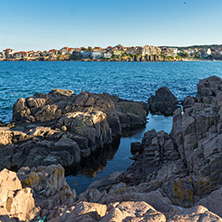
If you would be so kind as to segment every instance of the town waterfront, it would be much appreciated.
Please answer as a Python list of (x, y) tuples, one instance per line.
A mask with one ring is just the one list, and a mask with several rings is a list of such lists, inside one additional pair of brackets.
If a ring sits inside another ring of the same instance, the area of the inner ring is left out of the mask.
[[(122, 62), (60, 62), (0, 62), (0, 121), (10, 122), (12, 117), (12, 109), (14, 104), (18, 98), (23, 97), (27, 98), (37, 92), (47, 93), (54, 88), (71, 89), (77, 94), (83, 90), (97, 93), (101, 93), (105, 92), (117, 95), (121, 98), (135, 100), (145, 101), (159, 88), (166, 85), (181, 102), (188, 95), (194, 96), (196, 93), (196, 85), (200, 79), (215, 75), (222, 77), (222, 62), (168, 62), (142, 63), (130, 62), (126, 63)], [(89, 184), (94, 180), (100, 177), (117, 171), (126, 170), (129, 165), (133, 162), (129, 157), (131, 157), (130, 150), (130, 142), (141, 141), (144, 132), (149, 129), (164, 130), (170, 133), (172, 121), (172, 117), (154, 116), (148, 115), (148, 123), (145, 129), (139, 130), (133, 135), (125, 138), (121, 138), (118, 151), (99, 168), (94, 170), (95, 173), (89, 173), (88, 170), (79, 172), (76, 176), (71, 175), (66, 178), (71, 187), (76, 189), (78, 193), (86, 189)]]

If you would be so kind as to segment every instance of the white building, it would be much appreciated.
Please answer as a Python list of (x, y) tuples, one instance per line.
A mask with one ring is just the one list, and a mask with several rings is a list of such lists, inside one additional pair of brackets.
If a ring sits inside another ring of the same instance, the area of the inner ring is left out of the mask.
[(112, 53), (110, 52), (105, 52), (107, 53), (103, 53), (103, 58), (108, 59), (110, 59), (112, 57)]
[(62, 55), (68, 54), (68, 47), (63, 47), (60, 51)]
[(91, 57), (94, 59), (99, 59), (103, 58), (103, 53), (102, 55), (100, 51), (94, 51), (91, 53)]

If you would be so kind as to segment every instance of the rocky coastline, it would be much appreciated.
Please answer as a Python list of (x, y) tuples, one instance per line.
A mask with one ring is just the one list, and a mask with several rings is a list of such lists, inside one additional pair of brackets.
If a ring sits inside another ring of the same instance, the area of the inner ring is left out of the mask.
[[(104, 62), (154, 62), (173, 61), (184, 61), (185, 59), (181, 57), (177, 58), (175, 57), (171, 57), (155, 55), (148, 55), (146, 56), (126, 56), (118, 58), (119, 57), (113, 58), (109, 58), (105, 59), (103, 58), (99, 59), (95, 58), (77, 58), (73, 59), (72, 56), (43, 56), (35, 58), (28, 58), (30, 57), (24, 58), (17, 58), (1, 59), (0, 57), (0, 61), (81, 61)], [(193, 59), (190, 59), (190, 61), (193, 61)]]
[[(156, 91), (155, 95), (150, 97), (147, 103), (124, 100), (106, 93), (100, 94), (85, 92), (75, 95), (73, 91), (56, 89), (47, 94), (38, 93), (28, 98), (21, 98), (13, 105), (13, 122), (8, 126), (1, 122), (0, 133), (0, 147), (1, 151), (0, 174), (0, 221), (48, 221), (52, 222), (67, 221), (132, 221), (222, 221), (222, 130), (222, 79), (214, 76), (199, 81), (196, 97), (186, 97), (182, 103), (182, 107), (178, 106), (178, 101), (168, 88), (164, 87)], [(173, 115), (173, 124), (171, 133), (151, 131), (146, 132), (142, 141), (131, 144), (131, 150), (134, 157), (134, 163), (124, 172), (116, 172), (93, 182), (86, 191), (78, 195), (66, 184), (65, 173), (70, 167), (75, 167), (99, 150), (106, 150), (126, 131), (145, 126), (147, 116), (149, 112), (160, 115)]]

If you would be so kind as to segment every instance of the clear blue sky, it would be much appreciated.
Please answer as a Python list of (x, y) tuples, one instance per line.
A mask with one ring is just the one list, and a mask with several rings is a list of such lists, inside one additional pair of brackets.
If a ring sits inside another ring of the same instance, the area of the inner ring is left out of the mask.
[(213, 43), (222, 44), (222, 0), (118, 0), (35, 0), (0, 0), (0, 51), (9, 47), (17, 50), (41, 50), (54, 48), (59, 49), (64, 46), (74, 47), (87, 46), (100, 46), (105, 47), (109, 45), (115, 45), (119, 43), (126, 46), (137, 45), (145, 46), (146, 44), (158, 46), (162, 45), (183, 46), (198, 44), (211, 44)]

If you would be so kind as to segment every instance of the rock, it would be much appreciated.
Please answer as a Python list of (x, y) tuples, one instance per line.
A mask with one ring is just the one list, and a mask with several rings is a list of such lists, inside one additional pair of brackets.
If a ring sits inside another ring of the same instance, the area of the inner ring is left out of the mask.
[(151, 96), (148, 100), (149, 108), (151, 113), (156, 114), (162, 114), (166, 116), (174, 115), (173, 114), (173, 112), (178, 108), (177, 103), (178, 105), (178, 102), (176, 98), (172, 93), (167, 87), (162, 87), (155, 92), (155, 96)]
[(58, 100), (67, 98), (68, 99), (70, 98), (68, 97), (75, 95), (73, 91), (71, 90), (58, 89), (54, 89), (49, 93), (49, 97), (52, 98), (58, 98)]
[(92, 150), (94, 150), (99, 147), (103, 147), (105, 143), (111, 143), (112, 139), (112, 137), (111, 130), (107, 121), (106, 115), (102, 112), (94, 112), (88, 113), (76, 112), (74, 113), (69, 113), (61, 117), (58, 121), (58, 127), (62, 128), (62, 126), (65, 126), (68, 130), (69, 132), (77, 134), (87, 138), (89, 143), (88, 146), (92, 148)]
[[(5, 217), (6, 220), (7, 218), (7, 214), (11, 219), (11, 217), (15, 217), (19, 219), (20, 220), (30, 220), (34, 218), (38, 213), (39, 209), (35, 207), (35, 203), (30, 188), (26, 188), (22, 189), (22, 187), (21, 183), (16, 175), (16, 173), (5, 169), (0, 172), (0, 198), (1, 216), (2, 214), (3, 216), (5, 211), (7, 213)], [(2, 217), (1, 220), (3, 220)]]
[(174, 149), (174, 144), (169, 135), (163, 131), (157, 133), (154, 129), (145, 133), (142, 142), (143, 152), (136, 159), (132, 166), (128, 168), (126, 177), (128, 177), (132, 183), (137, 184), (141, 183), (143, 181), (150, 180), (150, 178), (155, 177), (157, 180), (162, 181), (173, 177), (177, 175), (184, 175), (186, 172), (185, 166), (179, 157), (179, 153)]
[(211, 77), (200, 80), (198, 85), (197, 87), (199, 96), (201, 97), (216, 96), (218, 95), (222, 88), (222, 82), (221, 78), (220, 78), (216, 76), (211, 76)]
[(184, 109), (189, 108), (193, 106), (195, 102), (195, 98), (191, 97), (190, 98), (189, 96), (185, 98), (183, 102), (182, 100), (182, 104)]
[(114, 102), (117, 112), (117, 114), (119, 117), (122, 129), (123, 128), (135, 128), (140, 126), (144, 126), (146, 123), (146, 117), (148, 113), (148, 108), (146, 104), (142, 102), (134, 102), (125, 100), (117, 99), (119, 100), (115, 101)]
[(139, 142), (133, 142), (135, 143), (131, 143), (131, 152), (133, 155), (137, 153), (141, 154), (143, 151), (143, 147), (141, 143)]
[(117, 221), (115, 222), (124, 221), (151, 221), (162, 222), (166, 221), (166, 220), (165, 216), (161, 213), (155, 210), (153, 207), (146, 203), (142, 201), (132, 202), (134, 201), (129, 201), (127, 202), (117, 203), (115, 207), (109, 211), (107, 215), (101, 219), (101, 222), (112, 221)]
[(71, 189), (66, 182), (64, 175), (64, 168), (60, 165), (51, 165), (47, 167), (40, 166), (36, 168), (31, 169), (27, 167), (20, 168), (17, 174), (21, 182), (23, 187), (31, 187), (33, 191), (36, 205), (41, 207), (41, 209), (46, 209), (50, 210), (59, 205), (63, 205), (72, 206), (76, 198), (76, 194), (75, 190)]
[(128, 128), (128, 129), (137, 127), (144, 126), (146, 122), (146, 116), (148, 113), (148, 109), (145, 103), (141, 102), (135, 102), (127, 100), (123, 100), (116, 96), (112, 96), (106, 93), (102, 94), (95, 94), (83, 91), (79, 95), (75, 95), (72, 90), (66, 90), (54, 89), (48, 94), (43, 94), (37, 93), (33, 96), (26, 99), (25, 98), (21, 98), (14, 104), (13, 109), (13, 119), (16, 123), (20, 123), (41, 122), (41, 123), (52, 122), (50, 123), (57, 121), (63, 115), (68, 113), (81, 112), (94, 112), (101, 111), (107, 115), (107, 120), (109, 125), (112, 130), (112, 134), (115, 136), (121, 135), (121, 128)]
[(103, 199), (105, 199), (107, 192), (105, 191), (101, 192), (99, 191), (95, 188), (93, 189), (88, 189), (82, 193), (80, 195), (79, 193), (78, 200), (81, 201), (85, 201), (99, 203), (104, 203), (100, 201)]
[(105, 216), (107, 208), (107, 206), (102, 204), (92, 203), (84, 202), (80, 202), (75, 206), (75, 210), (74, 208), (73, 213), (77, 215), (84, 214), (92, 212), (97, 212), (100, 217), (101, 217)]
[(107, 208), (107, 206), (105, 205), (80, 201), (74, 206), (76, 207), (61, 209), (55, 209), (47, 219), (51, 219), (48, 221), (53, 222), (61, 222), (65, 221), (70, 222), (86, 222), (84, 221), (95, 222), (100, 221), (101, 217), (102, 217), (105, 215)]
[(119, 183), (123, 178), (124, 174), (123, 170), (122, 172), (115, 172), (107, 176), (102, 177), (99, 179), (91, 183), (87, 189), (91, 189), (95, 188), (99, 190), (100, 191), (102, 191), (110, 189), (112, 185)]
[(205, 207), (210, 211), (216, 214), (221, 217), (222, 217), (222, 204), (221, 206), (222, 200), (222, 187), (219, 189), (214, 191), (206, 197), (197, 202), (195, 205), (201, 205)]
[(208, 210), (208, 209), (202, 206), (198, 205), (198, 206), (193, 207), (189, 209), (187, 209), (178, 213), (174, 216), (169, 219), (168, 221), (177, 221), (184, 222), (188, 221), (192, 222), (201, 221), (210, 221), (221, 222), (222, 220), (220, 217), (213, 213), (209, 211)]
[(9, 213), (6, 209), (2, 208), (0, 208), (0, 222), (17, 222), (17, 220), (13, 218), (11, 218)]

